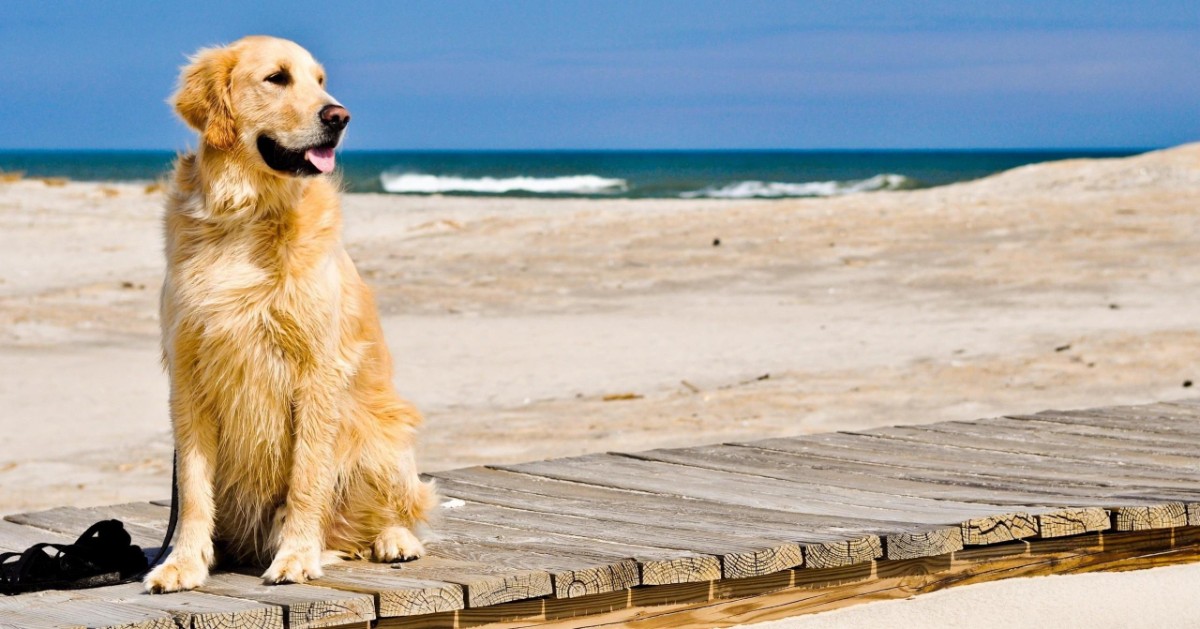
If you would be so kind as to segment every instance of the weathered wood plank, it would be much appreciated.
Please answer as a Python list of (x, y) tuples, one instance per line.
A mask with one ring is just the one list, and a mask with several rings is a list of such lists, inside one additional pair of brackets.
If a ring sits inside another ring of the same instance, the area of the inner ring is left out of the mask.
[[(476, 524), (501, 526), (510, 531), (504, 535), (536, 535), (546, 546), (546, 557), (552, 554), (557, 558), (545, 565), (556, 585), (561, 580), (556, 574), (565, 568), (575, 573), (582, 566), (598, 566), (593, 569), (602, 571), (621, 566), (631, 559), (640, 569), (639, 583), (648, 585), (704, 581), (720, 577), (722, 563), (719, 557), (687, 550), (651, 547), (649, 542), (644, 545), (636, 545), (637, 539), (629, 538), (625, 542), (570, 535), (549, 534), (528, 524), (521, 526), (516, 522), (502, 523), (498, 518), (482, 518), (478, 520), (448, 518), (444, 523), (445, 527), (454, 529), (453, 535), (461, 534), (463, 524), (473, 535), (485, 530), (476, 528)], [(484, 544), (485, 540), (475, 540), (477, 545), (499, 555), (493, 561), (501, 561), (513, 555), (519, 554), (521, 549), (509, 543), (497, 544)], [(555, 585), (555, 595), (563, 596), (561, 589)], [(470, 543), (468, 539), (458, 538), (459, 542)]]
[(969, 509), (964, 503), (980, 502), (1000, 506), (1024, 506), (1042, 504), (1046, 499), (1045, 493), (984, 491), (979, 488), (911, 479), (894, 475), (868, 474), (869, 470), (848, 468), (822, 459), (799, 456), (793, 453), (730, 445), (709, 445), (688, 448), (651, 450), (624, 455), (634, 458), (749, 474), (755, 474), (783, 480), (805, 480), (833, 487), (846, 487), (854, 489), (872, 488), (893, 495), (954, 502)]
[(206, 584), (198, 591), (224, 596), (247, 599), (275, 605), (281, 608), (287, 626), (291, 629), (331, 627), (353, 623), (366, 623), (376, 619), (374, 598), (369, 595), (308, 585), (286, 584), (264, 585), (262, 579), (255, 576), (223, 572), (211, 574)]
[(963, 522), (961, 526), (962, 539), (963, 545), (985, 545), (1012, 541), (1034, 536), (1038, 534), (1037, 522), (1031, 514), (1018, 512), (999, 516), (991, 516), (973, 519)]
[(12, 627), (36, 629), (42, 628), (117, 629), (177, 629), (173, 616), (167, 612), (138, 606), (99, 600), (73, 598), (55, 601), (51, 598), (44, 598), (36, 602), (30, 601), (29, 606), (3, 608), (0, 612), (0, 627)]
[(975, 422), (946, 422), (916, 428), (969, 437), (976, 437), (979, 443), (994, 442), (989, 447), (1006, 447), (1015, 452), (1026, 452), (1059, 459), (1075, 459), (1088, 464), (1096, 464), (1104, 468), (1137, 464), (1137, 469), (1173, 468), (1182, 467), (1195, 472), (1198, 468), (1192, 455), (1200, 448), (1200, 441), (1193, 442), (1130, 430), (1033, 420), (1014, 420), (1010, 418), (996, 418)]
[(428, 555), (417, 560), (391, 564), (380, 564), (363, 561), (349, 562), (335, 565), (359, 570), (364, 573), (371, 572), (389, 571), (406, 577), (457, 584), (463, 587), (465, 607), (480, 607), (546, 596), (553, 593), (551, 577), (548, 572), (541, 570), (516, 569), (511, 567), (461, 561)]
[(836, 433), (800, 438), (795, 440), (843, 448), (859, 452), (868, 452), (900, 459), (908, 458), (934, 465), (960, 467), (992, 474), (1018, 468), (1023, 477), (1045, 479), (1061, 483), (1065, 481), (1099, 484), (1107, 486), (1161, 488), (1186, 493), (1195, 491), (1200, 478), (1200, 472), (1181, 469), (1161, 470), (1125, 465), (1115, 462), (1093, 460), (1083, 463), (1058, 457), (1003, 451), (983, 450), (955, 445), (948, 436), (943, 435), (944, 443), (927, 444), (876, 437), (863, 433)]
[(1088, 408), (1068, 411), (1082, 416), (1105, 417), (1111, 417), (1125, 420), (1140, 425), (1150, 423), (1160, 423), (1184, 427), (1190, 429), (1199, 434), (1197, 420), (1200, 416), (1196, 411), (1196, 400), (1182, 400), (1171, 403), (1163, 403), (1101, 407)]
[(396, 569), (390, 573), (379, 570), (364, 562), (354, 562), (354, 565), (336, 564), (325, 567), (325, 575), (321, 578), (310, 582), (311, 585), (328, 587), (332, 589), (364, 593), (375, 596), (379, 616), (403, 616), (427, 614), (463, 609), (465, 605), (463, 589), (461, 585), (438, 581), (430, 581), (406, 577)]
[[(851, 519), (804, 516), (791, 512), (732, 505), (706, 500), (640, 492), (569, 482), (499, 470), (478, 467), (436, 473), (440, 491), (445, 495), (480, 503), (547, 513), (554, 513), (630, 523), (651, 523), (733, 537), (793, 541), (803, 545), (806, 554), (816, 558), (805, 565), (816, 567), (833, 567), (825, 563), (832, 561), (864, 561), (880, 557), (881, 545), (878, 536), (873, 534), (853, 534), (855, 530), (882, 526), (877, 522), (862, 522)], [(904, 530), (905, 524), (884, 523), (891, 530)], [(873, 548), (876, 554), (865, 556)]]
[(9, 611), (15, 611), (73, 600), (78, 597), (73, 591), (48, 590), (16, 595), (0, 595), (0, 619), (4, 618), (2, 612)]
[(961, 520), (963, 516), (999, 515), (1010, 511), (1007, 507), (979, 503), (967, 505), (935, 500), (900, 500), (888, 494), (800, 483), (694, 467), (638, 460), (623, 456), (603, 455), (586, 455), (572, 458), (495, 467), (528, 474), (605, 486), (720, 501), (726, 503), (831, 516), (940, 525)]
[(963, 549), (963, 537), (961, 529), (955, 528), (932, 529), (925, 533), (913, 533), (902, 535), (890, 535), (886, 537), (884, 550), (887, 559), (898, 560), (937, 556)]
[(1111, 527), (1111, 520), (1109, 512), (1100, 508), (1082, 508), (1078, 509), (1065, 509), (1055, 512), (1036, 515), (1038, 525), (1039, 537), (1050, 538), (1072, 536), (1092, 532), (1108, 531)]
[[(993, 456), (1000, 454), (947, 446), (935, 446), (874, 438), (875, 443), (848, 435), (824, 435), (818, 438), (786, 438), (734, 444), (741, 446), (792, 453), (815, 459), (909, 470), (908, 478), (948, 480), (954, 482), (1073, 498), (1055, 501), (1062, 506), (1104, 506), (1104, 504), (1078, 504), (1074, 496), (1111, 497), (1115, 495), (1136, 500), (1139, 494), (1148, 494), (1158, 502), (1164, 497), (1186, 501), (1200, 494), (1200, 483), (1178, 478), (1150, 477), (1116, 466), (1098, 471), (1099, 466), (1073, 466), (1063, 463), (1050, 463), (1046, 458), (1027, 455)], [(1122, 475), (1142, 476), (1133, 479)]]
[[(953, 536), (961, 545), (961, 535), (956, 527), (952, 529), (937, 526), (962, 514), (962, 510), (930, 508), (936, 513), (905, 512), (900, 509), (870, 505), (865, 507), (828, 500), (816, 505), (793, 483), (675, 465), (663, 464), (608, 455), (589, 455), (575, 458), (497, 467), (523, 473), (604, 486), (719, 501), (731, 504), (790, 511), (866, 519), (870, 517), (907, 517), (909, 521), (922, 526), (887, 534), (894, 546), (907, 557), (919, 552), (934, 554), (948, 552), (952, 545), (944, 539)], [(1004, 509), (979, 504), (976, 513), (983, 515), (1003, 513)], [(885, 544), (885, 553), (891, 553)]]
[(1052, 457), (1058, 460), (1070, 460), (1083, 465), (1136, 463), (1147, 468), (1164, 468), (1164, 472), (1174, 467), (1199, 469), (1194, 457), (1188, 456), (1200, 449), (1200, 445), (1188, 447), (1158, 447), (1105, 436), (1079, 434), (1037, 429), (1025, 421), (1026, 427), (1011, 427), (995, 422), (947, 422), (920, 426), (871, 429), (860, 434), (920, 443), (952, 445), (994, 452), (1007, 452)]
[[(897, 494), (931, 498), (948, 498), (960, 501), (976, 500), (998, 504), (1032, 506), (1076, 501), (1077, 492), (1071, 492), (1074, 496), (1059, 496), (976, 486), (951, 484), (897, 477), (893, 472), (871, 474), (870, 469), (849, 469), (841, 465), (830, 469), (818, 461), (798, 457), (793, 454), (734, 446), (701, 446), (674, 450), (655, 450), (628, 455), (633, 457), (749, 472), (759, 469), (762, 475), (785, 479), (804, 477), (834, 486), (844, 486), (849, 483), (856, 487), (871, 486)], [(962, 523), (964, 544), (972, 545), (1005, 542), (1038, 534), (1038, 522), (1025, 512), (1015, 512), (1007, 515), (972, 519)], [(1054, 517), (1075, 518), (1079, 516), (1079, 509), (1062, 509), (1057, 507), (1029, 508), (1031, 513), (1049, 517), (1052, 524), (1059, 521)], [(1085, 531), (1105, 530), (1097, 527), (1108, 519), (1103, 509), (1091, 508), (1083, 512), (1087, 517)], [(1053, 534), (1063, 535), (1065, 529), (1060, 527)], [(1112, 504), (1111, 498), (1102, 499), (1102, 504)]]
[(619, 626), (644, 629), (686, 626), (729, 627), (833, 610), (862, 602), (905, 598), (958, 586), (989, 582), (1001, 578), (1083, 573), (1105, 570), (1125, 570), (1131, 565), (1172, 565), (1196, 560), (1200, 555), (1196, 542), (1176, 544), (1165, 536), (1154, 539), (1122, 540), (1109, 537), (1056, 550), (1046, 550), (994, 558), (987, 554), (977, 561), (969, 550), (956, 553), (955, 561), (942, 563), (938, 557), (879, 564), (879, 574), (867, 579), (843, 579), (833, 575), (812, 581), (801, 580), (804, 571), (795, 571), (795, 583), (789, 587), (766, 589), (761, 594), (742, 597), (713, 597), (709, 600), (651, 607), (631, 606), (586, 619), (545, 619), (538, 627), (586, 627)]
[(1076, 539), (1054, 539), (996, 547), (982, 547), (956, 552), (953, 556), (882, 562), (876, 564), (826, 570), (793, 570), (786, 574), (747, 579), (743, 587), (724, 587), (740, 581), (723, 581), (706, 591), (697, 584), (636, 590), (626, 599), (590, 597), (579, 604), (594, 615), (584, 616), (529, 602), (398, 622), (380, 622), (380, 627), (512, 626), (567, 627), (625, 627), (732, 626), (831, 610), (868, 601), (903, 598), (962, 585), (977, 584), (1004, 578), (1128, 569), (1132, 566), (1170, 565), (1200, 559), (1200, 534), (1193, 530), (1176, 534), (1164, 531), (1094, 535)]
[(157, 610), (170, 614), (178, 627), (193, 629), (218, 629), (226, 627), (243, 627), (257, 629), (283, 629), (283, 611), (281, 607), (242, 599), (194, 592), (184, 592), (154, 595), (146, 594), (139, 582), (95, 589), (76, 591), (80, 600), (93, 600)]
[(874, 534), (860, 537), (838, 544), (833, 543), (809, 544), (804, 546), (805, 562), (803, 567), (813, 569), (825, 569), (850, 566), (869, 562), (883, 557), (883, 540)]
[[(767, 444), (768, 451), (794, 456), (802, 462), (847, 474), (882, 479), (897, 478), (935, 485), (948, 485), (976, 491), (992, 498), (997, 502), (1012, 505), (1052, 505), (1056, 507), (1110, 507), (1116, 502), (1131, 505), (1156, 505), (1168, 500), (1186, 500), (1191, 494), (1175, 495), (1171, 492), (1151, 488), (1147, 489), (1114, 488), (1095, 484), (1083, 484), (1070, 480), (1059, 482), (1021, 478), (1023, 471), (971, 470), (958, 465), (945, 465), (900, 457), (883, 457), (873, 453), (864, 454), (851, 450), (819, 444), (802, 444), (798, 447), (790, 444)], [(755, 444), (735, 444), (748, 449), (758, 449)]]
[(1058, 422), (1028, 417), (1016, 420), (1011, 417), (997, 417), (975, 420), (979, 425), (1031, 432), (1037, 434), (1050, 433), (1056, 435), (1104, 438), (1124, 442), (1123, 449), (1154, 452), (1168, 452), (1185, 456), (1200, 447), (1200, 435), (1187, 436), (1182, 440), (1178, 434), (1168, 435), (1142, 431), (1131, 425), (1122, 425), (1121, 427), (1092, 425), (1081, 423)]
[[(110, 509), (82, 509), (71, 507), (59, 507), (43, 511), (5, 516), (5, 521), (46, 530), (61, 534), (73, 541), (89, 527), (98, 521), (114, 517)], [(133, 542), (151, 554), (157, 549), (162, 540), (162, 531), (127, 521), (124, 528), (129, 532)], [(165, 520), (163, 524), (165, 531)]]
[(652, 547), (667, 550), (683, 550), (695, 553), (686, 569), (692, 571), (671, 576), (671, 583), (710, 581), (716, 578), (743, 578), (776, 572), (801, 565), (803, 561), (801, 548), (797, 543), (774, 540), (749, 540), (731, 535), (720, 536), (674, 527), (661, 527), (648, 523), (632, 524), (609, 520), (598, 522), (594, 519), (475, 504), (470, 504), (465, 508), (449, 511), (444, 517), (450, 521), (459, 520), (575, 536), (588, 540)]
[(673, 571), (675, 563), (688, 561), (696, 555), (687, 552), (665, 553), (656, 549), (631, 547), (605, 543), (586, 544), (565, 536), (448, 519), (441, 523), (427, 548), (433, 556), (479, 563), (490, 563), (516, 569), (531, 569), (544, 570), (550, 574), (554, 597), (570, 598), (626, 589), (640, 584), (639, 565), (661, 566), (662, 571)]
[(76, 538), (35, 527), (28, 526), (5, 520), (0, 520), (0, 552), (20, 552), (38, 543), (52, 543), (69, 544), (74, 542)]
[(1200, 434), (1192, 418), (1164, 413), (1155, 413), (1140, 415), (1135, 412), (1106, 413), (1103, 409), (1090, 409), (1083, 411), (1044, 411), (1031, 415), (1007, 415), (1012, 419), (1050, 422), (1124, 430), (1158, 438), (1174, 438), (1186, 441), (1194, 439)]
[[(873, 488), (877, 491), (886, 491), (892, 496), (951, 501), (968, 512), (972, 508), (965, 500), (974, 495), (975, 500), (986, 503), (989, 496), (986, 492), (952, 486), (910, 481), (903, 479), (873, 477), (868, 479), (860, 475), (829, 472), (800, 464), (797, 458), (773, 452), (728, 446), (704, 446), (693, 448), (642, 452), (628, 455), (635, 458), (750, 474), (791, 481), (805, 479), (837, 487), (849, 487), (857, 489)], [(1006, 542), (1036, 534), (1036, 525), (1029, 514), (1027, 510), (964, 520), (960, 524), (964, 543), (976, 545)], [(1029, 499), (1037, 496), (1030, 494), (1019, 504), (1030, 505)], [(912, 508), (920, 509), (924, 503), (915, 503)]]
[(1113, 521), (1113, 529), (1119, 531), (1139, 531), (1187, 526), (1187, 509), (1183, 503), (1167, 503), (1157, 506), (1119, 507), (1112, 509)]
[[(937, 429), (959, 422), (930, 425), (929, 430), (887, 429), (870, 432), (886, 439), (910, 439), (962, 447), (985, 447), (994, 451), (1033, 452), (1046, 448), (1044, 456), (1054, 456), (1058, 448), (1048, 448), (1042, 442), (1049, 441), (1044, 434), (1025, 431), (1015, 431), (1019, 435), (999, 436), (982, 436), (992, 429), (985, 423), (965, 429), (942, 432)], [(1092, 452), (1106, 452), (1111, 459), (1104, 464), (1125, 458), (1128, 465), (1173, 481), (1180, 473), (1181, 462), (1173, 466), (1160, 455), (1132, 454), (1128, 451), (1119, 451), (1117, 445), (1104, 438), (1085, 443), (1064, 443), (1060, 447), (1075, 455), (1056, 457), (1059, 462), (1070, 459), (1072, 469), (1061, 471), (1061, 476), (1077, 479), (1087, 477), (1088, 471), (1099, 467), (1087, 459)], [(1114, 478), (1115, 474), (1128, 474), (1128, 467), (1121, 467), (1120, 471), (1105, 476), (1110, 483), (1120, 486), (1122, 491), (1111, 488), (1095, 489), (1086, 492), (1105, 496), (1099, 501), (1104, 507), (1141, 505), (1154, 509), (1169, 501), (1194, 500), (1194, 492), (1175, 489), (1137, 489), (1130, 492), (1123, 489), (1131, 485)], [(1061, 500), (1070, 501), (1079, 506), (1087, 506), (1087, 501), (1079, 500), (1080, 490), (1076, 487), (1065, 489), (1060, 485), (1055, 488), (1064, 495)], [(1190, 462), (1184, 468), (1191, 469), (1196, 466)], [(1093, 437), (1079, 437), (1086, 441)], [(1142, 494), (1135, 499), (1131, 494)], [(1190, 461), (1196, 461), (1199, 457), (1192, 457)]]

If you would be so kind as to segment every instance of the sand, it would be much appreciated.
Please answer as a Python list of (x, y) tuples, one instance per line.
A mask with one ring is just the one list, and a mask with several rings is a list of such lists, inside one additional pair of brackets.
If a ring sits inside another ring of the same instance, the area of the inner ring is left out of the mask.
[(867, 604), (829, 612), (749, 625), (754, 629), (847, 629), (870, 628), (969, 629), (1010, 629), (1014, 627), (1112, 629), (1128, 629), (1132, 627), (1186, 628), (1200, 625), (1200, 597), (1195, 597), (1195, 585), (1200, 579), (1200, 563), (1133, 572), (1046, 576), (965, 586), (908, 599)]
[[(801, 200), (555, 200), (345, 195), (347, 247), (379, 296), (386, 332), (397, 361), (396, 385), (427, 415), (419, 457), (426, 470), (624, 449), (628, 450), (1078, 407), (1186, 398), (1200, 379), (1200, 214), (1200, 144), (1128, 158), (1031, 165), (974, 182), (932, 189)], [(23, 181), (0, 184), (0, 512), (162, 498), (169, 494), (170, 455), (165, 378), (158, 364), (157, 291), (161, 281), (160, 192), (141, 185)]]

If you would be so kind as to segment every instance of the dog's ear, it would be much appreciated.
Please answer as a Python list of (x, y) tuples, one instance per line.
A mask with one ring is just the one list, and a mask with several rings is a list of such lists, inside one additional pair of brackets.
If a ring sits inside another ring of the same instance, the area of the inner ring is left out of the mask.
[(231, 102), (231, 74), (237, 60), (236, 53), (228, 48), (213, 48), (199, 51), (182, 71), (179, 88), (172, 99), (176, 111), (188, 124), (200, 133), (203, 141), (216, 148), (228, 151), (236, 145), (237, 135)]

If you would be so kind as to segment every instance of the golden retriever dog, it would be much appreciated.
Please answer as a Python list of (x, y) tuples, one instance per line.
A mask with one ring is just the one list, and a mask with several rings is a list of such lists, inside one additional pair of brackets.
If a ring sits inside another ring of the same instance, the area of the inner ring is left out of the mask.
[(385, 562), (422, 556), (424, 550), (413, 529), (425, 521), (436, 501), (433, 485), (419, 481), (412, 452), (419, 414), (393, 390), (391, 364), (373, 298), (342, 245), (338, 188), (328, 175), (335, 167), (334, 151), (351, 116), (325, 89), (325, 71), (306, 50), (289, 41), (256, 35), (222, 48), (202, 49), (183, 70), (174, 105), (179, 115), (201, 135), (198, 150), (179, 158), (165, 204), (166, 272), (161, 301), (162, 344), (170, 383), (170, 409), (176, 447), (179, 497), (178, 533), (170, 557), (144, 578), (148, 591), (167, 592), (200, 587), (217, 556), (265, 566), (266, 583), (301, 582), (322, 576), (322, 564), (340, 557), (365, 557)]

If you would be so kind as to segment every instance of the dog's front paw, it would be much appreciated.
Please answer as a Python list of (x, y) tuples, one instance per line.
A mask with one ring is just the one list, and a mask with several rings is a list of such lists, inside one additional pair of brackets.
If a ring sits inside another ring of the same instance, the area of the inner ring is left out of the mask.
[(419, 558), (426, 553), (422, 543), (408, 528), (396, 526), (384, 529), (375, 540), (372, 547), (372, 560), (379, 562), (392, 562), (400, 560), (406, 561)]
[(303, 550), (292, 550), (284, 549), (279, 552), (270, 566), (262, 576), (266, 584), (291, 583), (303, 583), (311, 579), (320, 578), (323, 574), (321, 566), (321, 554), (319, 549), (314, 548)]
[(152, 593), (167, 593), (194, 589), (204, 584), (208, 574), (209, 570), (207, 561), (200, 557), (180, 558), (172, 554), (166, 561), (155, 568), (145, 577), (143, 581), (146, 591)]

